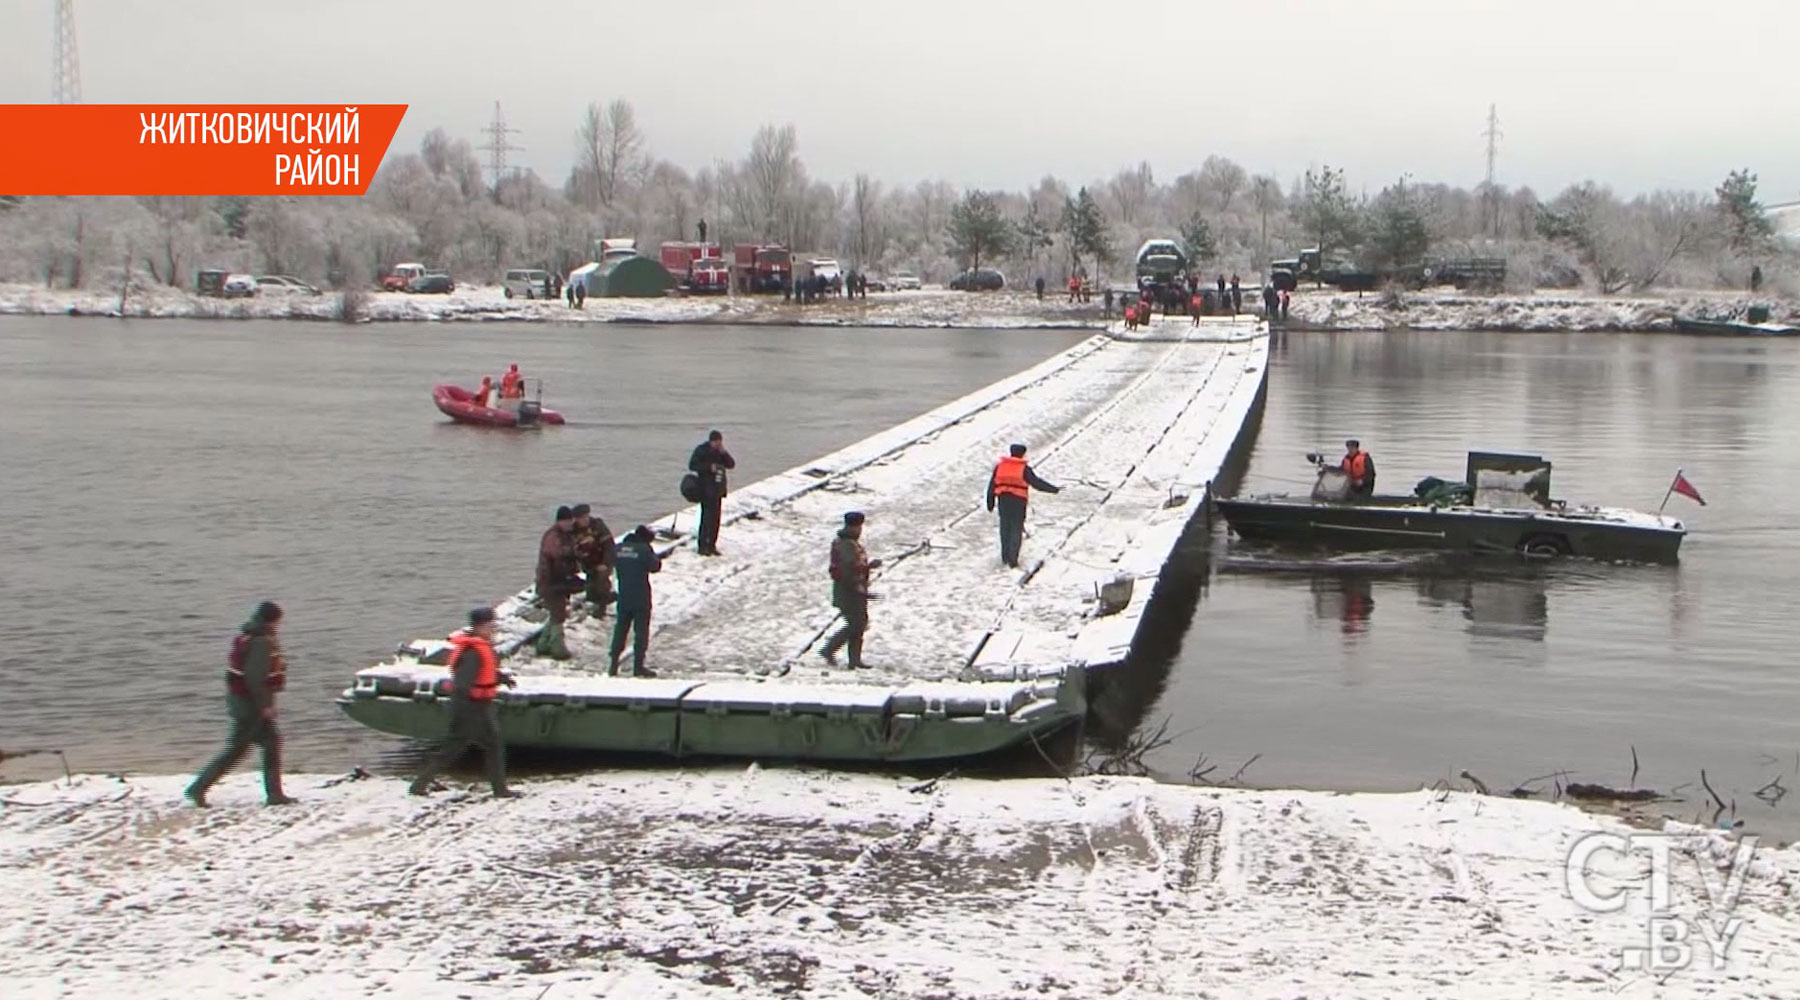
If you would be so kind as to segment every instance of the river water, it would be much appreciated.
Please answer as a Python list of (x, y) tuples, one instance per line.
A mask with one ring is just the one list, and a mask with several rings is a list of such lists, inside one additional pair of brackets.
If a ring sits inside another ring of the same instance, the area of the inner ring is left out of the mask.
[(1704, 508), (1676, 494), (1665, 511), (1688, 525), (1679, 566), (1521, 565), (1513, 560), (1397, 566), (1377, 556), (1365, 568), (1297, 568), (1290, 553), (1272, 553), (1231, 540), (1220, 520), (1200, 557), (1211, 569), (1160, 698), (1146, 714), (1175, 738), (1149, 759), (1165, 775), (1184, 776), (1204, 753), (1212, 781), (1227, 778), (1258, 753), (1241, 780), (1258, 785), (1372, 789), (1414, 788), (1467, 770), (1497, 790), (1561, 771), (1568, 780), (1626, 788), (1637, 756), (1637, 785), (1681, 795), (1666, 811), (1693, 820), (1707, 800), (1699, 772), (1751, 827), (1800, 835), (1800, 797), (1757, 791), (1778, 778), (1781, 788), (1800, 788), (1800, 601), (1793, 583), (1800, 570), (1800, 460), (1791, 430), (1800, 420), (1800, 343), (1621, 334), (1460, 334), (1397, 332), (1276, 335), (1267, 403), (1241, 492), (1307, 491), (1312, 479), (1304, 452), (1342, 453), (1344, 438), (1358, 437), (1376, 460), (1381, 491), (1405, 493), (1424, 475), (1461, 479), (1466, 450), (1522, 451), (1551, 459), (1553, 495), (1573, 501), (1656, 510), (1679, 466), (1708, 502)]
[[(330, 702), (354, 670), (530, 582), (536, 537), (557, 502), (592, 501), (617, 531), (681, 505), (674, 489), (691, 446), (719, 426), (746, 483), (837, 449), (1037, 361), (1080, 339), (1071, 332), (425, 324), (346, 328), (328, 324), (0, 318), (0, 463), (7, 548), (0, 570), (0, 663), (11, 686), (0, 749), (62, 748), (76, 769), (190, 770), (221, 738), (219, 665), (234, 626), (266, 595), (284, 603), (293, 676), (283, 707), (291, 769), (338, 771), (395, 760), (396, 742), (345, 721)], [(1468, 448), (1533, 451), (1555, 462), (1554, 491), (1563, 498), (1655, 509), (1679, 465), (1709, 502), (1669, 501), (1691, 529), (1678, 568), (1511, 563), (1305, 568), (1233, 542), (1219, 525), (1189, 548), (1185, 601), (1148, 643), (1169, 653), (1137, 668), (1114, 722), (1167, 726), (1171, 741), (1149, 757), (1161, 773), (1179, 778), (1203, 755), (1218, 781), (1259, 753), (1241, 780), (1263, 785), (1401, 790), (1467, 770), (1499, 788), (1539, 775), (1625, 786), (1637, 751), (1640, 785), (1698, 795), (1699, 770), (1757, 828), (1795, 828), (1793, 800), (1767, 807), (1753, 793), (1772, 779), (1800, 786), (1800, 670), (1792, 653), (1800, 534), (1790, 518), (1800, 465), (1783, 432), (1800, 418), (1800, 343), (1595, 334), (1290, 334), (1274, 342), (1268, 402), (1242, 484), (1247, 492), (1307, 488), (1305, 453), (1357, 435), (1376, 456), (1383, 491), (1403, 491), (1423, 475), (1459, 477)], [(499, 371), (509, 361), (547, 379), (546, 404), (568, 413), (570, 426), (525, 434), (451, 426), (429, 405), (429, 385)], [(48, 774), (61, 764), (40, 756), (5, 764), (8, 779)]]

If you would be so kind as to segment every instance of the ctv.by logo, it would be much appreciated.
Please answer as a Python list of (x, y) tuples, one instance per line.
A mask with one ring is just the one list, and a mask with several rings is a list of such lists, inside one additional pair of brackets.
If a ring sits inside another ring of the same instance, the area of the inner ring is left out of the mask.
[[(1727, 865), (1716, 864), (1703, 848), (1697, 855), (1681, 850), (1681, 845), (1694, 839), (1675, 835), (1595, 833), (1579, 838), (1571, 848), (1564, 870), (1569, 894), (1584, 909), (1601, 914), (1624, 911), (1632, 894), (1641, 895), (1647, 903), (1644, 944), (1622, 947), (1618, 952), (1620, 970), (1637, 969), (1666, 975), (1689, 967), (1693, 959), (1692, 937), (1696, 930), (1708, 949), (1713, 970), (1725, 969), (1728, 950), (1744, 921), (1732, 915), (1752, 864), (1757, 838), (1749, 835), (1739, 839)], [(1677, 854), (1687, 855), (1697, 871), (1705, 897), (1705, 911), (1690, 919), (1674, 913), (1671, 884)], [(1627, 882), (1609, 878), (1595, 878), (1589, 869), (1592, 858), (1603, 851), (1623, 858), (1636, 853), (1649, 855), (1648, 887), (1633, 890)]]

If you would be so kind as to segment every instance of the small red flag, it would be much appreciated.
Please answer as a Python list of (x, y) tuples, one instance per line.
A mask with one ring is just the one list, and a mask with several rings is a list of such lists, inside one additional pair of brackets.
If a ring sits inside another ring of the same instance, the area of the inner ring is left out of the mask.
[(1703, 507), (1706, 503), (1697, 490), (1685, 477), (1679, 470), (1676, 474), (1671, 488), (1673, 492), (1683, 495), (1695, 501)]

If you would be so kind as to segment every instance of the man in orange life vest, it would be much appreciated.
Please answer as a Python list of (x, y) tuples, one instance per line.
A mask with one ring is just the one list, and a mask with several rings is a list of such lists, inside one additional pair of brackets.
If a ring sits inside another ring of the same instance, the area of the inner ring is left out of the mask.
[(1017, 568), (1022, 541), (1030, 489), (1051, 493), (1060, 492), (1060, 488), (1041, 479), (1032, 471), (1025, 459), (1026, 447), (1022, 444), (1011, 444), (1009, 456), (1000, 459), (990, 477), (986, 497), (987, 509), (992, 512), (998, 509), (1001, 557), (1006, 566)]
[(1346, 453), (1340, 464), (1340, 468), (1348, 478), (1351, 496), (1369, 496), (1374, 493), (1375, 471), (1373, 460), (1367, 452), (1361, 451), (1359, 440), (1351, 439), (1346, 442)]
[(492, 646), (495, 629), (495, 612), (482, 606), (469, 612), (468, 627), (451, 635), (452, 703), (448, 737), (408, 789), (411, 795), (427, 795), (434, 777), (455, 763), (472, 744), (481, 748), (485, 759), (487, 776), (494, 798), (511, 798), (520, 795), (506, 786), (504, 747), (499, 728), (498, 709), (495, 699), (499, 686), (516, 687), (515, 679), (498, 669), (498, 657)]
[(186, 797), (199, 807), (205, 807), (207, 790), (244, 757), (252, 743), (261, 749), (265, 798), (268, 805), (284, 805), (295, 801), (282, 792), (280, 768), (281, 738), (275, 723), (274, 695), (285, 687), (285, 659), (275, 638), (283, 612), (275, 602), (263, 601), (232, 642), (226, 675), (228, 703), (232, 724), (227, 746), (211, 761), (186, 789)]
[(491, 376), (484, 375), (479, 389), (473, 397), (474, 405), (481, 407), (489, 407), (493, 389)]
[(502, 377), (499, 392), (499, 405), (504, 408), (517, 410), (519, 401), (524, 397), (525, 389), (522, 375), (519, 371), (517, 363), (512, 363)]

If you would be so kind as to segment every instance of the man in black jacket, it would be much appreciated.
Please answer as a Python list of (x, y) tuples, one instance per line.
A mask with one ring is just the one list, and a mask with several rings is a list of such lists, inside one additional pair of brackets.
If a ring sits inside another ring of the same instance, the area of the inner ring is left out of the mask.
[(718, 556), (717, 543), (720, 526), (722, 502), (727, 494), (727, 470), (735, 468), (735, 460), (724, 447), (722, 433), (715, 429), (709, 433), (707, 441), (696, 446), (690, 458), (689, 469), (699, 478), (701, 515), (697, 543), (698, 554), (705, 556)]

